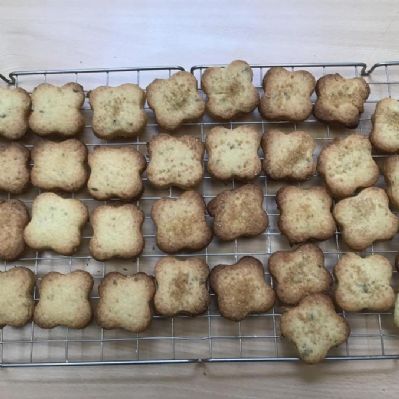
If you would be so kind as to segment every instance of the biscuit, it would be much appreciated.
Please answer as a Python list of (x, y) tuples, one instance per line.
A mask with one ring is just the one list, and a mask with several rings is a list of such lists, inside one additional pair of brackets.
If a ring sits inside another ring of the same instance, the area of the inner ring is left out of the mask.
[(349, 128), (355, 128), (358, 126), (360, 115), (364, 110), (364, 104), (370, 94), (370, 90), (369, 86), (363, 78), (359, 77), (348, 79), (344, 78), (338, 73), (326, 75), (319, 79), (316, 85), (316, 93), (318, 97), (315, 103), (313, 111), (316, 118), (329, 124), (335, 124), (342, 125)]
[(31, 321), (34, 309), (34, 304), (33, 291), (35, 283), (35, 277), (32, 271), (23, 267), (16, 267), (4, 272), (0, 272), (0, 329), (7, 325), (15, 327), (21, 327)]
[(240, 126), (233, 129), (229, 129), (221, 127), (213, 127), (207, 135), (205, 144), (208, 155), (208, 170), (211, 175), (220, 180), (228, 180), (234, 178), (245, 180), (251, 180), (261, 173), (261, 161), (258, 155), (258, 151), (261, 139), (261, 133), (249, 126)]
[(307, 363), (317, 363), (322, 361), (330, 349), (341, 344), (347, 340), (350, 333), (350, 329), (349, 325), (344, 318), (338, 315), (335, 311), (332, 300), (328, 296), (321, 294), (308, 295), (295, 307), (290, 309), (281, 315), (281, 334), (294, 343), (299, 353), (300, 358)]
[(33, 167), (31, 173), (31, 180), (33, 185), (44, 190), (62, 190), (68, 192), (74, 192), (79, 190), (87, 181), (88, 173), (86, 166), (87, 154), (86, 146), (78, 140), (74, 139), (70, 139), (60, 142), (42, 141), (35, 145), (31, 153), (33, 163)]
[(181, 250), (188, 250), (192, 251), (204, 249), (210, 242), (212, 238), (212, 231), (206, 223), (205, 213), (206, 207), (203, 199), (200, 194), (194, 191), (186, 191), (181, 194), (179, 198), (174, 199), (170, 198), (163, 198), (155, 202), (151, 211), (151, 215), (156, 227), (156, 241), (159, 248), (166, 253), (175, 253)]
[(19, 194), (25, 190), (29, 182), (30, 172), (29, 173), (28, 163), (30, 155), (28, 149), (21, 145), (16, 143), (9, 143), (5, 144), (0, 144), (0, 190), (14, 194)]
[(333, 196), (340, 198), (346, 197), (354, 194), (357, 189), (371, 186), (375, 184), (378, 179), (379, 173), (379, 169), (372, 157), (371, 153), (372, 147), (368, 138), (359, 134), (353, 134), (348, 136), (336, 139), (321, 150), (318, 162), (318, 171), (324, 177), (326, 185)]
[(137, 257), (142, 251), (144, 247), (144, 239), (142, 231), (142, 227), (144, 220), (144, 213), (132, 204), (126, 204), (121, 206), (110, 206), (106, 205), (97, 207), (90, 216), (90, 221), (93, 228), (93, 236), (90, 241), (89, 248), (91, 255), (96, 259), (100, 261), (116, 258), (128, 259)]
[(219, 194), (212, 200), (208, 204), (207, 208), (210, 215), (214, 217), (213, 230), (216, 236), (220, 239), (224, 241), (232, 240), (241, 237), (251, 237), (256, 236), (265, 231), (268, 225), (268, 217), (263, 208), (263, 190), (259, 185), (253, 184), (248, 184), (239, 188), (231, 190), (227, 190)]
[(339, 260), (334, 269), (334, 273), (337, 281), (337, 285), (335, 291), (335, 301), (344, 311), (353, 312), (358, 312), (364, 310), (384, 312), (393, 307), (395, 300), (395, 294), (391, 286), (392, 272), (392, 266), (386, 258), (380, 255), (371, 255), (363, 258), (354, 253), (345, 253)]
[(137, 198), (143, 193), (143, 185), (141, 175), (146, 167), (146, 162), (144, 156), (134, 148), (125, 146), (126, 147), (96, 147), (93, 152), (89, 152), (88, 161), (91, 171), (88, 183), (88, 190), (91, 196), (98, 200), (107, 200), (115, 197), (127, 201)]
[(334, 217), (341, 229), (342, 236), (344, 241), (348, 246), (357, 251), (363, 250), (378, 240), (388, 240), (392, 238), (398, 230), (398, 218), (390, 211), (388, 197), (383, 189), (375, 187), (371, 187), (362, 190), (358, 195), (339, 201), (335, 206), (333, 211)]
[(21, 201), (15, 200), (8, 200), (6, 201), (0, 201), (0, 258), (8, 261), (17, 259), (23, 252), (25, 248), (25, 243), (23, 235), (25, 227), (29, 221), (29, 217), (27, 209)]
[(49, 329), (59, 326), (63, 326), (75, 329), (81, 329), (87, 326), (92, 319), (92, 308), (89, 298), (93, 285), (93, 279), (90, 274), (82, 270), (77, 270), (67, 274), (63, 274), (56, 272), (51, 272), (45, 275), (41, 280), (39, 288), (40, 299), (34, 310), (34, 321), (40, 328)]
[(209, 273), (209, 267), (202, 259), (193, 257), (185, 260), (180, 260), (174, 257), (166, 257), (157, 262), (155, 269), (155, 278), (157, 287), (154, 299), (154, 303), (156, 312), (162, 315), (171, 317), (180, 314), (184, 314), (192, 316), (198, 315), (203, 313), (207, 310), (209, 302), (209, 296), (206, 284)]
[(151, 304), (155, 291), (155, 285), (153, 278), (144, 273), (137, 273), (131, 276), (126, 276), (120, 273), (113, 272), (107, 274), (101, 283), (98, 289), (100, 298), (96, 310), (96, 319), (98, 324), (105, 329), (110, 329), (121, 328), (131, 332), (138, 333), (147, 329), (150, 325), (152, 318), (152, 309)]
[(332, 283), (332, 279), (330, 274), (324, 265), (324, 256), (319, 247), (313, 244), (304, 244), (293, 250), (287, 251), (277, 251), (270, 256), (268, 263), (268, 268), (270, 273), (273, 277), (276, 284), (276, 293), (278, 297), (284, 304), (295, 305), (301, 301), (305, 296), (328, 291)]
[(303, 70), (293, 71), (291, 72), (281, 67), (271, 67), (265, 75), (263, 81), (264, 95), (260, 101), (259, 110), (264, 118), (270, 120), (286, 120), (294, 122), (303, 121), (309, 117), (312, 111), (312, 103), (310, 97), (315, 89), (316, 81), (314, 77), (310, 72)]
[(155, 187), (161, 189), (175, 186), (184, 189), (189, 189), (198, 185), (201, 181), (204, 173), (203, 166), (204, 146), (199, 139), (191, 136), (174, 137), (166, 134), (158, 134), (152, 138), (148, 144), (148, 151), (150, 159), (147, 170), (147, 176), (150, 183)]
[(144, 128), (147, 122), (147, 118), (144, 111), (145, 93), (138, 85), (129, 83), (114, 87), (103, 86), (98, 87), (89, 93), (89, 99), (91, 107), (93, 111), (92, 127), (95, 135), (103, 139), (130, 138), (139, 135)]
[(386, 184), (386, 191), (391, 202), (394, 207), (399, 208), (399, 156), (391, 156), (384, 160), (382, 169), (384, 176)]
[(399, 293), (396, 297), (394, 311), (394, 325), (397, 327), (399, 327)]
[(399, 151), (399, 101), (391, 98), (385, 98), (377, 102), (374, 114), (372, 116), (372, 130), (370, 134), (370, 139), (373, 145), (379, 150), (391, 153)]
[(272, 288), (266, 282), (264, 276), (264, 270), (261, 262), (253, 257), (249, 256), (245, 256), (236, 263), (232, 265), (218, 265), (211, 270), (210, 279), (210, 285), (217, 297), (219, 311), (223, 317), (234, 321), (238, 321), (242, 320), (252, 313), (262, 313), (266, 312), (273, 307), (275, 299), (275, 294)]
[(85, 96), (82, 86), (76, 83), (67, 83), (61, 87), (43, 83), (36, 87), (33, 91), (31, 96), (32, 102), (32, 112), (29, 118), (29, 126), (33, 132), (41, 136), (45, 136), (55, 134), (67, 137), (74, 136), (83, 130), (85, 123), (83, 114), (80, 109), (84, 102)]
[(42, 250), (50, 249), (63, 255), (72, 255), (78, 248), (81, 241), (81, 231), (88, 218), (88, 212), (86, 207), (81, 201), (74, 199), (65, 199), (53, 193), (43, 193), (36, 197), (32, 205), (32, 219), (26, 227), (24, 231), (24, 238), (26, 243), (31, 249)]
[(313, 158), (313, 153), (316, 147), (315, 141), (309, 133), (302, 131), (294, 131), (286, 134), (276, 129), (272, 129), (263, 135), (261, 143), (264, 154), (263, 168), (268, 177), (275, 180), (284, 179), (298, 181), (303, 181), (311, 177), (316, 171), (316, 163)]
[(252, 82), (253, 77), (253, 73), (249, 64), (241, 60), (235, 60), (225, 67), (211, 67), (206, 69), (202, 75), (201, 85), (208, 98), (206, 105), (207, 112), (213, 117), (217, 119), (230, 120), (243, 114), (252, 112), (259, 103), (259, 94)]
[(319, 186), (308, 188), (303, 188), (292, 186), (287, 186), (279, 189), (276, 196), (276, 200), (280, 213), (278, 224), (280, 230), (287, 238), (290, 244), (299, 243), (309, 240), (325, 240), (333, 236), (336, 230), (336, 225), (331, 210), (332, 204), (332, 200), (324, 187)]
[(169, 130), (173, 130), (177, 128), (184, 122), (188, 122), (200, 118), (203, 114), (205, 110), (205, 103), (198, 93), (197, 88), (197, 81), (191, 73), (183, 71), (179, 71), (168, 79), (156, 79), (146, 88), (148, 106), (153, 109), (158, 124), (163, 128)]

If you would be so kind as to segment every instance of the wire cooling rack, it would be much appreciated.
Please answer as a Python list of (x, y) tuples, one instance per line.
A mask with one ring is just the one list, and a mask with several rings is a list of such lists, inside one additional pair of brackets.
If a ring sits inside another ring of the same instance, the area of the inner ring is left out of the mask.
[[(143, 333), (134, 334), (119, 330), (103, 330), (93, 323), (82, 331), (59, 327), (49, 330), (42, 329), (32, 323), (23, 328), (4, 327), (0, 332), (0, 367), (21, 366), (75, 365), (177, 363), (215, 362), (290, 361), (298, 360), (294, 346), (281, 337), (279, 322), (282, 309), (278, 304), (268, 313), (250, 316), (239, 323), (226, 320), (218, 313), (214, 296), (211, 292), (211, 304), (206, 314), (193, 318), (182, 316), (170, 318), (154, 316), (151, 327)], [(161, 197), (176, 197), (181, 191), (177, 189), (155, 190), (148, 185), (144, 174), (145, 192), (137, 203), (146, 215), (143, 228), (146, 244), (144, 252), (137, 260), (100, 262), (91, 258), (88, 251), (88, 243), (92, 233), (91, 226), (85, 226), (81, 248), (73, 257), (63, 257), (49, 251), (35, 252), (28, 250), (19, 261), (3, 264), (3, 271), (16, 265), (30, 268), (38, 278), (51, 271), (67, 272), (81, 268), (90, 272), (96, 280), (91, 297), (94, 306), (98, 299), (97, 286), (106, 273), (114, 271), (130, 274), (140, 271), (152, 274), (155, 263), (165, 255), (156, 247), (153, 223), (149, 215), (152, 204)], [(262, 174), (256, 181), (264, 187), (264, 205), (269, 217), (269, 227), (265, 233), (252, 239), (239, 239), (226, 243), (214, 239), (206, 249), (197, 253), (183, 253), (176, 256), (197, 256), (203, 258), (211, 267), (221, 263), (235, 263), (241, 256), (252, 255), (264, 263), (266, 279), (274, 284), (267, 270), (268, 257), (275, 251), (290, 248), (288, 242), (280, 233), (277, 226), (278, 212), (275, 201), (275, 193), (282, 184), (270, 181)], [(184, 68), (177, 66), (163, 67), (13, 72), (7, 77), (0, 77), (10, 85), (24, 88), (29, 91), (42, 82), (62, 84), (72, 81), (80, 83), (87, 92), (100, 85), (116, 85), (128, 82), (138, 83), (144, 89), (154, 78), (166, 78)], [(392, 312), (377, 313), (363, 312), (359, 313), (342, 313), (351, 326), (352, 333), (346, 344), (332, 350), (327, 359), (376, 359), (399, 358), (399, 335), (393, 325)], [(337, 72), (346, 77), (364, 75), (370, 86), (371, 92), (357, 131), (367, 135), (371, 128), (370, 118), (379, 99), (389, 96), (399, 99), (399, 62), (375, 64), (368, 72), (365, 63), (294, 64), (282, 65), (292, 70), (307, 69), (318, 78), (325, 74)], [(185, 123), (175, 134), (190, 134), (204, 140), (209, 129), (220, 124), (230, 128), (248, 123), (263, 133), (272, 126), (287, 132), (302, 129), (311, 133), (317, 144), (316, 156), (324, 145), (335, 137), (350, 133), (349, 129), (329, 128), (311, 117), (303, 123), (267, 122), (256, 111), (244, 118), (226, 123), (215, 122), (206, 115), (197, 123)], [(133, 141), (123, 140), (108, 142), (95, 137), (90, 127), (91, 111), (86, 99), (83, 109), (87, 122), (81, 138), (91, 151), (94, 146), (130, 145), (147, 155), (146, 142), (161, 130), (146, 105), (149, 120), (145, 133)], [(340, 233), (336, 232), (333, 238), (319, 244), (325, 255), (326, 266), (331, 271), (339, 257), (349, 249), (342, 243)], [(227, 184), (218, 182), (206, 173), (199, 189), (207, 202), (220, 192), (239, 185), (233, 181)], [(381, 253), (393, 263), (399, 239), (396, 235), (392, 241), (379, 243), (367, 249), (364, 253)], [(28, 192), (18, 196), (6, 195), (2, 198), (19, 198), (29, 207), (40, 191), (32, 187)], [(86, 190), (71, 195), (83, 201), (90, 210), (103, 203), (90, 198)], [(263, 75), (272, 65), (253, 65), (254, 82), (260, 89)], [(40, 139), (29, 132), (22, 143), (31, 148)], [(193, 67), (191, 71), (199, 81), (199, 91), (202, 72), (210, 65)], [(322, 184), (320, 177), (316, 175), (302, 185), (309, 186)], [(384, 155), (375, 152), (374, 156), (379, 163)], [(394, 284), (396, 289), (398, 277), (394, 271)], [(383, 180), (381, 176), (378, 185), (383, 186)], [(35, 290), (35, 301), (39, 295)]]

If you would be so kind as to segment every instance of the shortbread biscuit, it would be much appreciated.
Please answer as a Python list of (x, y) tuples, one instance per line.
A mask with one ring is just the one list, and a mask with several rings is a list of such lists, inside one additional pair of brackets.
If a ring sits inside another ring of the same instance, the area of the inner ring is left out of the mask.
[(220, 180), (228, 180), (234, 178), (245, 180), (249, 180), (254, 178), (261, 173), (261, 161), (258, 155), (258, 151), (261, 139), (261, 133), (249, 126), (240, 126), (233, 129), (229, 129), (221, 127), (213, 127), (207, 135), (205, 144), (208, 155), (208, 170), (211, 175)]
[(268, 263), (268, 268), (277, 286), (275, 289), (278, 297), (284, 304), (294, 305), (301, 301), (305, 296), (313, 294), (327, 292), (332, 284), (332, 279), (330, 274), (324, 265), (324, 256), (319, 247), (313, 244), (304, 244), (293, 250), (287, 251), (277, 251), (270, 256)]
[(35, 277), (32, 271), (23, 267), (16, 267), (4, 272), (0, 272), (0, 329), (7, 325), (15, 327), (22, 327), (32, 319), (34, 308), (33, 290), (35, 285)]
[(324, 187), (319, 186), (308, 188), (303, 188), (292, 186), (289, 186), (280, 188), (276, 196), (276, 200), (280, 213), (278, 224), (280, 230), (287, 238), (291, 244), (298, 243), (313, 239), (318, 240), (325, 240), (333, 236), (336, 230), (336, 225), (331, 212), (332, 200)]
[(16, 140), (22, 138), (25, 134), (28, 128), (28, 120), (31, 107), (31, 100), (29, 94), (21, 88), (8, 89), (9, 88), (0, 88), (0, 136), (10, 140)]
[(252, 82), (253, 77), (253, 73), (249, 64), (241, 60), (235, 60), (225, 67), (211, 67), (206, 69), (202, 75), (201, 85), (208, 98), (206, 105), (207, 112), (213, 117), (217, 119), (230, 120), (243, 114), (252, 112), (258, 104), (259, 100), (259, 94)]
[(309, 117), (312, 111), (312, 103), (310, 97), (315, 89), (316, 81), (314, 77), (310, 72), (303, 70), (293, 71), (291, 72), (281, 67), (271, 67), (265, 75), (263, 81), (264, 95), (260, 101), (259, 110), (264, 118), (270, 120), (286, 120), (296, 122), (303, 121)]
[(373, 127), (370, 135), (370, 139), (373, 145), (378, 149), (390, 153), (397, 152), (399, 149), (399, 101), (391, 98), (384, 98), (377, 103), (374, 113), (371, 118)]
[(345, 126), (349, 128), (355, 128), (358, 126), (360, 115), (364, 110), (364, 104), (370, 94), (370, 90), (369, 86), (363, 78), (359, 77), (348, 79), (344, 78), (338, 73), (326, 75), (319, 79), (316, 85), (316, 93), (318, 97), (315, 103), (313, 112), (316, 118), (324, 122), (331, 124), (336, 124)]
[(206, 284), (209, 273), (209, 267), (202, 259), (192, 257), (185, 260), (180, 260), (174, 257), (166, 257), (159, 260), (155, 267), (155, 277), (157, 288), (154, 299), (154, 303), (156, 312), (162, 315), (171, 317), (180, 314), (194, 316), (204, 313), (208, 309), (209, 297), (208, 290)]
[(103, 139), (130, 138), (139, 135), (144, 128), (147, 122), (147, 118), (144, 110), (145, 96), (145, 92), (138, 85), (127, 83), (116, 87), (102, 86), (98, 87), (89, 93), (89, 99), (91, 107), (93, 111), (92, 127), (95, 134), (99, 137)]
[(35, 145), (31, 153), (33, 164), (31, 175), (31, 180), (33, 185), (44, 190), (62, 190), (68, 192), (73, 192), (77, 191), (86, 183), (88, 175), (88, 171), (86, 166), (87, 154), (86, 146), (78, 140), (74, 139), (70, 139), (60, 142), (42, 141)]
[(151, 215), (156, 227), (156, 241), (159, 248), (163, 251), (169, 253), (174, 253), (183, 250), (199, 250), (206, 247), (210, 242), (212, 238), (212, 231), (206, 222), (205, 215), (206, 206), (201, 195), (194, 191), (185, 191), (177, 199), (167, 198), (163, 198), (155, 202), (151, 211)]
[(253, 257), (247, 256), (242, 258), (236, 263), (232, 265), (218, 265), (211, 270), (210, 279), (210, 285), (217, 297), (218, 307), (222, 316), (233, 321), (238, 321), (242, 320), (252, 313), (262, 313), (266, 312), (273, 307), (275, 299), (275, 294), (271, 286), (266, 283), (264, 276), (264, 270), (261, 262)]
[(152, 318), (152, 308), (151, 304), (155, 291), (155, 286), (153, 278), (144, 273), (137, 273), (131, 276), (126, 276), (120, 273), (114, 272), (107, 274), (101, 283), (98, 289), (100, 298), (96, 310), (96, 318), (97, 322), (102, 328), (109, 329), (121, 328), (136, 333), (146, 330), (150, 325)]
[(263, 199), (264, 197), (262, 188), (258, 185), (254, 184), (248, 184), (239, 188), (222, 192), (209, 202), (207, 208), (210, 215), (214, 217), (213, 228), (215, 235), (220, 239), (226, 241), (235, 239), (241, 237), (252, 237), (260, 234), (265, 231), (268, 225), (268, 218), (267, 214), (263, 208)]
[(174, 186), (184, 189), (189, 189), (198, 185), (202, 180), (204, 172), (203, 167), (204, 146), (199, 139), (188, 135), (179, 137), (175, 137), (165, 134), (158, 134), (152, 138), (148, 144), (148, 151), (150, 160), (147, 170), (147, 176), (149, 181), (154, 187), (162, 189), (167, 187)]
[(263, 135), (261, 144), (264, 154), (263, 168), (268, 177), (275, 180), (286, 179), (288, 180), (303, 181), (311, 177), (316, 172), (316, 163), (313, 157), (313, 153), (316, 147), (315, 141), (309, 133), (302, 131), (294, 131), (286, 134), (276, 129), (271, 129)]
[(356, 196), (344, 199), (337, 203), (334, 208), (333, 214), (341, 230), (343, 239), (348, 246), (357, 251), (363, 250), (378, 240), (390, 240), (399, 229), (398, 218), (390, 211), (388, 197), (383, 189), (375, 187), (371, 187), (363, 190)]
[(36, 197), (32, 206), (32, 218), (30, 222), (26, 227), (24, 231), (24, 238), (26, 243), (31, 249), (42, 250), (50, 249), (63, 255), (72, 255), (78, 248), (81, 241), (81, 231), (88, 218), (88, 212), (86, 207), (81, 201), (74, 199), (65, 199), (53, 193), (43, 193)]
[(155, 79), (146, 89), (148, 105), (153, 109), (157, 122), (161, 127), (169, 130), (173, 130), (177, 128), (184, 122), (195, 120), (201, 117), (205, 110), (205, 103), (198, 93), (197, 88), (197, 81), (191, 73), (183, 71), (179, 71), (168, 79)]
[(350, 329), (349, 325), (344, 318), (338, 315), (335, 311), (333, 302), (328, 296), (321, 294), (307, 296), (295, 307), (290, 309), (281, 315), (281, 334), (294, 343), (299, 353), (300, 358), (307, 363), (317, 363), (323, 360), (331, 348), (340, 345), (348, 339), (350, 333)]
[(382, 168), (386, 184), (386, 191), (388, 195), (392, 205), (397, 208), (399, 208), (399, 156), (391, 156), (384, 160)]
[(349, 196), (354, 194), (357, 189), (371, 186), (375, 184), (378, 179), (379, 173), (379, 169), (371, 154), (372, 147), (368, 138), (359, 134), (353, 134), (348, 136), (336, 139), (321, 150), (318, 162), (318, 171), (324, 177), (326, 185), (333, 196), (340, 198)]
[(21, 201), (15, 200), (9, 200), (5, 201), (0, 201), (0, 259), (9, 260), (17, 259), (23, 252), (25, 248), (24, 234), (24, 230), (29, 220), (29, 217), (27, 209)]
[(85, 123), (83, 114), (80, 109), (84, 102), (85, 96), (82, 86), (76, 83), (68, 83), (60, 87), (46, 83), (42, 83), (33, 90), (31, 97), (32, 99), (32, 112), (29, 118), (29, 126), (33, 132), (41, 136), (46, 136), (54, 134), (68, 137), (76, 135), (83, 130)]
[(337, 285), (335, 291), (335, 301), (344, 311), (353, 312), (358, 312), (364, 310), (383, 312), (388, 310), (393, 307), (395, 300), (395, 294), (391, 285), (392, 273), (392, 266), (388, 260), (384, 256), (378, 255), (373, 255), (363, 258), (354, 253), (345, 253), (339, 260), (334, 269)]
[(93, 279), (90, 274), (82, 270), (77, 270), (67, 274), (63, 274), (56, 272), (51, 272), (45, 275), (41, 280), (39, 288), (40, 298), (34, 312), (34, 321), (40, 328), (50, 329), (59, 326), (63, 326), (75, 329), (81, 329), (87, 326), (92, 319), (92, 307), (89, 299), (91, 291), (93, 287)]
[(91, 171), (88, 183), (88, 190), (91, 196), (98, 200), (107, 200), (115, 197), (127, 201), (137, 198), (143, 193), (143, 185), (141, 175), (146, 167), (146, 162), (144, 156), (134, 148), (125, 146), (126, 147), (96, 147), (93, 152), (89, 152), (88, 161)]
[(142, 231), (142, 227), (144, 220), (144, 213), (132, 204), (128, 204), (120, 206), (110, 206), (106, 205), (97, 207), (90, 216), (90, 221), (93, 228), (93, 236), (90, 241), (89, 248), (91, 255), (96, 259), (100, 261), (116, 258), (128, 259), (137, 257), (142, 251), (144, 247), (144, 239)]
[(6, 144), (0, 144), (0, 190), (14, 194), (19, 194), (25, 190), (29, 182), (30, 172), (29, 173), (28, 163), (30, 155), (28, 149), (21, 145), (16, 143), (10, 143)]

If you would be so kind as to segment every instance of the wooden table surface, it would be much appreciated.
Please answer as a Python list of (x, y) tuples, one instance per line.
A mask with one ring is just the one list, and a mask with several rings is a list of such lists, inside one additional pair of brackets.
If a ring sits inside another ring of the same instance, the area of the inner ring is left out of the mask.
[[(0, 0), (0, 72), (5, 73), (20, 69), (137, 66), (177, 64), (188, 67), (194, 64), (226, 63), (239, 57), (251, 63), (319, 62), (338, 61), (363, 61), (371, 65), (378, 61), (399, 60), (399, 26), (398, 22), (399, 4), (396, 0), (370, 1), (322, 1), (316, 0), (238, 1), (140, 1), (42, 0), (38, 2), (14, 0)], [(152, 366), (90, 367), (5, 369), (0, 371), (0, 397), (9, 399), (18, 398), (95, 398), (160, 397), (165, 398), (207, 397), (211, 398), (334, 397), (364, 398), (383, 394), (387, 397), (394, 397), (399, 386), (397, 361), (370, 361), (366, 362), (331, 362), (316, 366), (306, 366), (302, 364), (227, 364)]]

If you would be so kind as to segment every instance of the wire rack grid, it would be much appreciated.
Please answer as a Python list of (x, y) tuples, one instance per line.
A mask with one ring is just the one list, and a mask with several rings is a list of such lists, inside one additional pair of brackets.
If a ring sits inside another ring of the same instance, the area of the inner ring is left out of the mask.
[[(294, 346), (281, 337), (279, 322), (282, 309), (278, 304), (268, 313), (253, 315), (238, 323), (226, 320), (218, 313), (214, 294), (211, 292), (211, 304), (206, 314), (193, 318), (182, 316), (167, 318), (155, 315), (150, 329), (140, 334), (133, 334), (118, 330), (103, 330), (93, 323), (82, 331), (59, 327), (49, 330), (41, 329), (32, 323), (21, 329), (6, 327), (0, 331), (0, 366), (88, 365), (113, 364), (189, 363), (202, 362), (294, 361), (298, 360)], [(151, 206), (158, 198), (179, 196), (179, 189), (155, 190), (148, 185), (144, 174), (145, 191), (137, 204), (145, 213), (144, 233), (146, 244), (143, 254), (134, 261), (97, 262), (89, 256), (88, 243), (92, 233), (90, 226), (85, 227), (82, 246), (73, 257), (58, 256), (51, 251), (35, 252), (29, 250), (16, 262), (2, 264), (5, 271), (16, 265), (30, 268), (40, 281), (41, 276), (51, 271), (67, 272), (78, 269), (88, 270), (96, 281), (91, 297), (94, 304), (98, 301), (97, 287), (104, 275), (112, 270), (128, 274), (140, 271), (152, 274), (155, 263), (164, 255), (155, 245), (155, 231), (150, 215)], [(290, 248), (288, 242), (279, 232), (277, 222), (279, 215), (274, 196), (283, 183), (269, 181), (263, 173), (256, 181), (264, 186), (264, 205), (269, 217), (269, 227), (265, 233), (253, 239), (240, 239), (226, 243), (214, 239), (208, 247), (198, 253), (183, 253), (176, 256), (200, 256), (212, 267), (221, 263), (233, 263), (245, 255), (256, 256), (265, 266), (265, 277), (273, 286), (273, 280), (267, 270), (268, 257), (275, 251)], [(342, 315), (349, 321), (352, 333), (347, 343), (331, 351), (327, 359), (376, 359), (399, 358), (399, 335), (393, 325), (392, 312), (379, 313), (363, 312)], [(11, 73), (9, 83), (30, 91), (38, 84), (44, 82), (59, 84), (76, 81), (88, 91), (100, 85), (116, 85), (128, 82), (138, 83), (144, 89), (154, 78), (166, 78), (183, 68), (176, 66), (164, 67), (47, 71), (27, 71)], [(336, 137), (353, 131), (345, 129), (329, 128), (311, 117), (303, 123), (275, 122), (264, 121), (256, 111), (246, 117), (226, 123), (216, 122), (205, 115), (199, 122), (185, 123), (175, 134), (190, 134), (205, 140), (207, 132), (214, 126), (221, 125), (232, 128), (249, 123), (263, 133), (273, 126), (283, 131), (306, 130), (312, 134), (317, 144), (316, 157), (321, 147)], [(399, 98), (399, 65), (394, 62), (374, 66), (366, 78), (372, 90), (357, 130), (368, 135), (371, 127), (371, 115), (378, 100), (388, 96)], [(86, 100), (83, 109), (87, 122), (81, 138), (90, 151), (96, 146), (131, 145), (147, 156), (147, 141), (161, 130), (146, 105), (149, 120), (145, 133), (133, 141), (124, 140), (108, 142), (95, 137), (90, 127), (91, 111)], [(295, 70), (304, 68), (310, 71), (318, 78), (327, 73), (339, 73), (348, 78), (367, 74), (365, 63), (332, 63), (326, 64), (298, 64), (280, 65)], [(340, 256), (348, 250), (337, 231), (333, 238), (319, 244), (325, 255), (326, 267), (331, 271)], [(206, 173), (199, 189), (207, 202), (222, 191), (241, 184), (233, 181), (227, 184), (218, 182)], [(375, 244), (363, 253), (380, 253), (394, 262), (398, 240), (396, 236), (392, 241)], [(272, 65), (253, 65), (254, 81), (260, 92), (263, 75)], [(90, 198), (86, 190), (72, 195), (84, 202), (90, 210), (103, 203)], [(32, 187), (27, 193), (15, 197), (25, 202), (28, 208), (39, 191)], [(194, 66), (191, 71), (199, 81), (199, 91), (203, 95), (200, 84), (202, 73), (207, 66)], [(39, 139), (29, 132), (23, 144), (31, 148)], [(320, 177), (316, 175), (301, 185), (309, 186), (322, 184)], [(375, 158), (379, 163), (385, 155), (374, 153)], [(396, 288), (398, 278), (395, 270), (394, 283)], [(34, 291), (35, 300), (38, 301), (38, 292)], [(377, 185), (384, 185), (381, 177)], [(15, 198), (6, 194), (3, 198)]]

